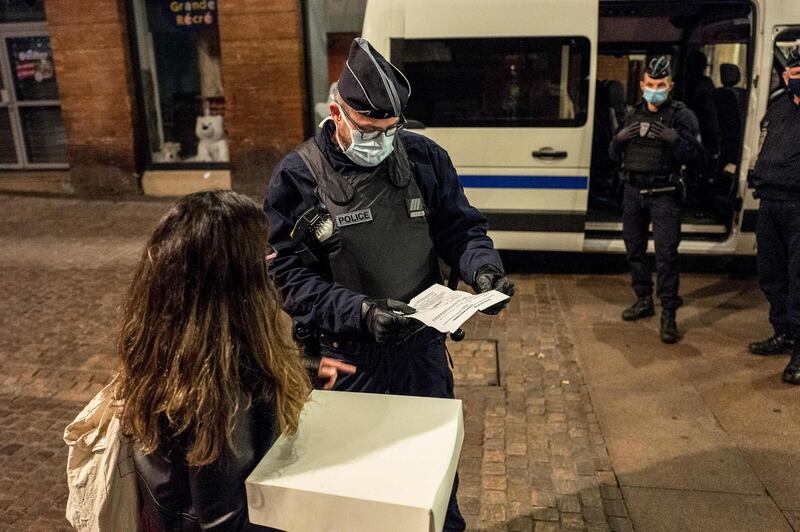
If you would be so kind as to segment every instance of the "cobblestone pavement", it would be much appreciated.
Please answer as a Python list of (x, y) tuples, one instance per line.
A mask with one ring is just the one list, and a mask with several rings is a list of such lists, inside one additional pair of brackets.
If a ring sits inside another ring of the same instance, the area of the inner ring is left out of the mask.
[[(465, 403), (465, 438), (460, 468), (461, 482), (459, 501), (470, 526), (474, 530), (544, 531), (603, 530), (627, 531), (632, 529), (589, 396), (576, 362), (573, 340), (551, 278), (546, 276), (517, 277), (517, 293), (507, 311), (496, 317), (480, 315), (468, 323), (464, 344), (451, 343), (458, 386), (456, 393)], [(495, 368), (485, 359), (496, 346), (498, 358)], [(495, 375), (499, 367), (499, 386), (485, 385), (497, 381)]]
[[(64, 427), (109, 378), (115, 363), (112, 350), (118, 307), (145, 237), (168, 205), (148, 200), (118, 202), (0, 196), (0, 294), (0, 424), (0, 530), (29, 531), (69, 530), (63, 516), (66, 498)], [(517, 276), (518, 291), (508, 311), (493, 319), (482, 315), (468, 323), (466, 341), (450, 345), (456, 368), (457, 394), (465, 403), (465, 437), (460, 468), (461, 484), (459, 499), (471, 530), (547, 531), (568, 530), (632, 530), (590, 398), (575, 359), (574, 341), (551, 276)]]

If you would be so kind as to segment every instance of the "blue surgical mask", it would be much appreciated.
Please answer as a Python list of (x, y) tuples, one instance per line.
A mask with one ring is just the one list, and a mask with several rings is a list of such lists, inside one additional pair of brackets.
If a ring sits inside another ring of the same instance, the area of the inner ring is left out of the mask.
[(788, 85), (789, 89), (794, 96), (800, 97), (800, 78), (788, 78)]
[(665, 102), (668, 96), (668, 89), (660, 89), (644, 88), (643, 93), (643, 98), (649, 103), (655, 106), (658, 106)]
[(360, 166), (373, 167), (378, 165), (392, 153), (394, 136), (388, 136), (384, 134), (379, 135), (376, 139), (366, 140), (360, 138), (360, 134), (350, 124), (347, 118), (342, 115), (344, 121), (347, 125), (350, 132), (351, 142), (349, 147), (345, 149), (337, 134), (336, 136), (337, 142), (344, 153), (351, 161)]

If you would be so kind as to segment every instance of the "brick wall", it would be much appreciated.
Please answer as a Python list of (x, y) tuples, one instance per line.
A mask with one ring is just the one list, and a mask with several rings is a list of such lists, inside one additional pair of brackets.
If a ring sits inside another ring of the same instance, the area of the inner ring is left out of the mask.
[(75, 190), (96, 193), (112, 193), (136, 191), (138, 187), (135, 176), (133, 104), (134, 100), (125, 17), (122, 1), (98, 2), (91, 0), (47, 0), (45, 4), (48, 27), (52, 46), (64, 121), (68, 137), (68, 158), (71, 168), (71, 180)]
[(275, 162), (304, 139), (304, 108), (306, 99), (305, 86), (302, 16), (300, 0), (226, 0), (219, 3), (219, 18), (223, 80), (226, 103), (226, 127), (231, 150), (231, 162), (235, 188), (256, 186), (262, 188)]

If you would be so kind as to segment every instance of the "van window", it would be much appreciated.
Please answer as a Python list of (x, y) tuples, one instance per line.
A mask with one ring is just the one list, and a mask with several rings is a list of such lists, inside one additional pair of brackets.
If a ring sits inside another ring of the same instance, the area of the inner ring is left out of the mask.
[(391, 39), (391, 60), (410, 80), (412, 91), (406, 112), (407, 119), (419, 121), (426, 127), (580, 127), (586, 122), (587, 113), (590, 46), (588, 39), (582, 37), (552, 38), (477, 38), (455, 39)]

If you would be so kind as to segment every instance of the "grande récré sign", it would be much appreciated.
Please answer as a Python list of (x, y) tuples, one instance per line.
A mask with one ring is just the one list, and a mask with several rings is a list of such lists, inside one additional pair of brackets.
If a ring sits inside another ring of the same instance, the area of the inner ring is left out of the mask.
[(168, 19), (170, 24), (182, 30), (199, 30), (217, 25), (217, 0), (195, 0), (191, 1), (187, 0), (182, 1), (176, 0), (165, 0)]

